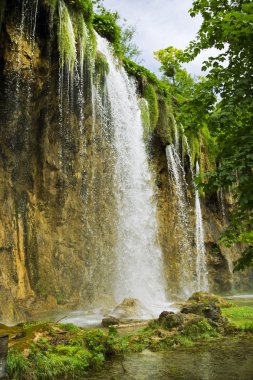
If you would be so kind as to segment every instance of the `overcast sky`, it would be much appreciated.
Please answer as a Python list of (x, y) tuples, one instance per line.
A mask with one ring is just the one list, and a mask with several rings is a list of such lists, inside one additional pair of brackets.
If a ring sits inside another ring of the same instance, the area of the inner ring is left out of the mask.
[[(193, 39), (200, 26), (201, 21), (200, 17), (191, 18), (188, 12), (192, 4), (192, 0), (104, 0), (104, 4), (107, 9), (118, 10), (122, 18), (126, 18), (128, 23), (136, 27), (136, 33), (134, 39), (139, 48), (142, 50), (143, 65), (158, 74), (159, 63), (153, 59), (153, 52), (167, 47), (172, 46), (182, 49), (186, 47), (189, 41)], [(190, 73), (198, 75), (201, 74), (201, 66), (203, 56), (195, 61), (187, 65), (187, 69)]]

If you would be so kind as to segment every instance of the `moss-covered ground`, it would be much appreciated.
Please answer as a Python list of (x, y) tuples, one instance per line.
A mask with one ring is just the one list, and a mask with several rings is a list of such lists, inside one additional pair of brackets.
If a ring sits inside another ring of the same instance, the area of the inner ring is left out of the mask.
[(7, 367), (8, 375), (7, 379), (31, 380), (42, 379), (71, 379), (80, 378), (88, 371), (101, 367), (105, 361), (112, 356), (142, 351), (146, 349), (153, 351), (165, 350), (169, 348), (188, 347), (201, 342), (209, 342), (225, 335), (251, 334), (253, 330), (253, 307), (244, 306), (240, 307), (233, 305), (229, 308), (226, 304), (222, 309), (222, 316), (228, 318), (227, 328), (221, 329), (208, 319), (197, 315), (187, 316), (187, 322), (180, 326), (170, 327), (158, 320), (151, 321), (147, 326), (141, 329), (136, 327), (130, 331), (118, 330), (112, 326), (107, 329), (86, 330), (70, 324), (42, 323), (38, 322), (32, 323), (25, 323), (12, 327), (0, 325), (0, 335), (9, 334), (9, 349)]
[(235, 325), (238, 329), (242, 331), (246, 331), (253, 332), (253, 307), (249, 306), (237, 306), (235, 305), (230, 308), (223, 309), (223, 315), (227, 317), (231, 323)]

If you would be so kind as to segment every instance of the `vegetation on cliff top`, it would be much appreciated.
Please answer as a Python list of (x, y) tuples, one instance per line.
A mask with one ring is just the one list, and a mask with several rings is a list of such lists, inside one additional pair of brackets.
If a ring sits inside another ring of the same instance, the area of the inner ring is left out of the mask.
[[(253, 264), (253, 197), (252, 193), (253, 173), (253, 100), (252, 82), (253, 64), (253, 54), (252, 45), (253, 31), (252, 27), (253, 19), (253, 4), (250, 0), (238, 1), (233, 1), (226, 0), (221, 3), (214, 0), (195, 0), (189, 14), (193, 17), (201, 13), (203, 21), (195, 39), (189, 43), (188, 48), (182, 51), (172, 47), (156, 52), (156, 57), (161, 63), (161, 69), (173, 90), (178, 118), (184, 125), (186, 130), (197, 131), (201, 129), (203, 125), (207, 126), (212, 139), (216, 141), (217, 149), (214, 155), (217, 165), (212, 171), (205, 173), (199, 181), (205, 191), (216, 191), (224, 187), (232, 192), (235, 201), (233, 210), (230, 216), (230, 224), (221, 238), (221, 242), (232, 249), (234, 243), (242, 243), (245, 247), (240, 259), (236, 263), (235, 269), (240, 270)], [(182, 68), (181, 64), (192, 60), (202, 51), (211, 48), (216, 48), (219, 52), (216, 57), (211, 57), (203, 63), (203, 70), (209, 70), (205, 78), (200, 78), (194, 81)], [(211, 146), (210, 152), (214, 151)]]
[[(83, 12), (91, 20), (96, 31), (112, 43), (115, 53), (122, 62), (128, 74), (135, 77), (138, 81), (140, 93), (148, 100), (151, 127), (149, 133), (157, 133), (165, 145), (171, 143), (171, 131), (165, 132), (159, 129), (159, 113), (167, 109), (167, 119), (173, 110), (177, 121), (184, 126), (184, 130), (190, 142), (192, 153), (192, 162), (201, 155), (201, 145), (206, 147), (209, 162), (208, 167), (210, 171), (204, 175), (203, 180), (199, 180), (205, 191), (215, 191), (221, 188), (228, 188), (234, 194), (235, 206), (230, 218), (230, 225), (221, 238), (221, 242), (230, 247), (236, 242), (243, 243), (246, 247), (241, 258), (236, 264), (236, 269), (241, 269), (253, 263), (253, 237), (252, 230), (253, 222), (252, 211), (253, 207), (252, 188), (253, 176), (252, 169), (253, 165), (252, 104), (252, 89), (251, 85), (252, 69), (252, 5), (250, 1), (234, 2), (226, 0), (222, 5), (213, 0), (205, 1), (195, 0), (189, 14), (193, 17), (201, 13), (203, 21), (195, 40), (190, 42), (188, 48), (183, 51), (171, 46), (155, 53), (155, 57), (160, 61), (163, 77), (161, 81), (152, 73), (123, 55), (139, 50), (134, 45), (129, 49), (133, 35), (133, 29), (123, 38), (124, 30), (119, 25), (119, 14), (105, 9), (102, 1), (93, 1), (100, 13), (92, 15), (92, 11), (86, 11), (92, 4), (83, 0), (68, 0), (68, 4)], [(195, 58), (201, 51), (213, 47), (221, 52), (215, 57), (211, 57), (203, 63), (203, 69), (208, 71), (206, 77), (193, 78), (186, 70), (182, 68), (182, 63), (187, 62)], [(164, 102), (169, 106), (160, 108)]]

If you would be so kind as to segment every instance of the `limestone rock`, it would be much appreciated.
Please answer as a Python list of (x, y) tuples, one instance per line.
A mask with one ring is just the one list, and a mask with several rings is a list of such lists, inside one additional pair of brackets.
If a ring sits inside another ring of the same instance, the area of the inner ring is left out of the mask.
[(125, 298), (122, 303), (121, 303), (114, 309), (112, 314), (117, 317), (121, 319), (138, 319), (144, 318), (148, 319), (153, 317), (149, 310), (143, 306), (139, 300), (138, 299), (130, 298)]

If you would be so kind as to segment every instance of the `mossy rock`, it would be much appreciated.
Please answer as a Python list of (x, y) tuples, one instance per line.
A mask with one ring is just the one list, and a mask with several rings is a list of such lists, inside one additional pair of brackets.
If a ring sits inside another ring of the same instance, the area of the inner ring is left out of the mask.
[(194, 292), (191, 297), (187, 300), (187, 304), (195, 303), (208, 304), (213, 304), (217, 306), (217, 307), (226, 308), (233, 306), (233, 304), (232, 304), (223, 298), (217, 295), (212, 294), (207, 292)]
[(185, 315), (181, 313), (176, 313), (167, 311), (163, 311), (160, 315), (158, 319), (159, 324), (160, 324), (164, 327), (169, 329), (172, 328), (177, 327), (183, 324), (185, 320)]

